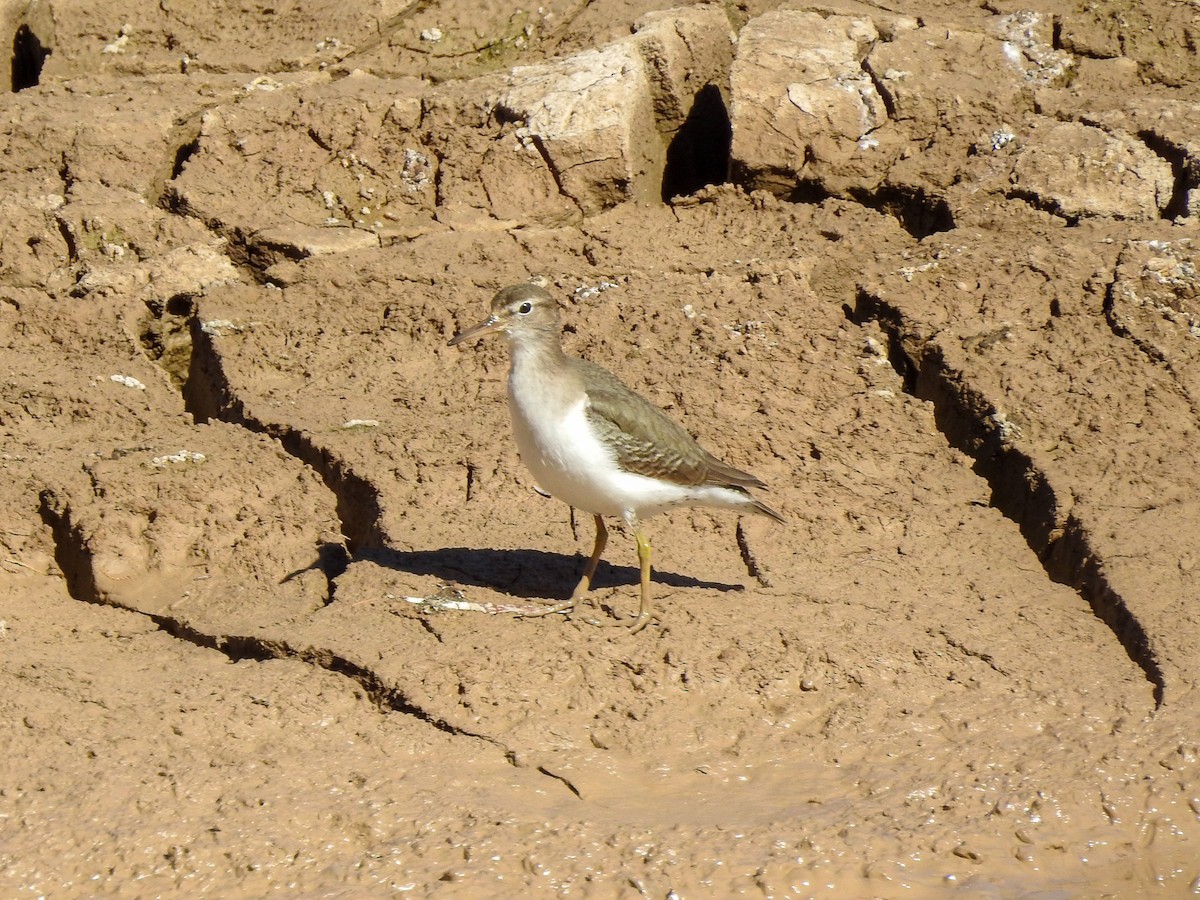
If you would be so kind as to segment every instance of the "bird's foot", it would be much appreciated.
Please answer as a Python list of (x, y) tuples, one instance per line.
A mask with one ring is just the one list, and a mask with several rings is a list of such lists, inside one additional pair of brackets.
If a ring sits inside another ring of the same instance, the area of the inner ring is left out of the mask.
[(651, 610), (640, 610), (635, 619), (631, 622), (623, 618), (612, 617), (604, 619), (600, 619), (594, 616), (581, 616), (581, 621), (593, 626), (610, 628), (614, 627), (627, 629), (630, 633), (635, 634), (641, 631), (655, 619)]
[(595, 613), (600, 613), (600, 606), (596, 598), (585, 590), (582, 594), (577, 590), (570, 599), (549, 606), (518, 612), (520, 618), (536, 618), (561, 613), (570, 615), (578, 611), (582, 612), (582, 607), (591, 606), (595, 612), (587, 615), (579, 614), (579, 620), (589, 625), (608, 628), (613, 627), (627, 628), (630, 633), (638, 633), (653, 621), (654, 617), (652, 610), (644, 606), (639, 610), (636, 618), (630, 623), (625, 619), (612, 617), (601, 619)]
[(642, 610), (638, 615), (634, 621), (629, 627), (630, 634), (636, 634), (643, 630), (654, 618), (652, 614), (649, 610)]

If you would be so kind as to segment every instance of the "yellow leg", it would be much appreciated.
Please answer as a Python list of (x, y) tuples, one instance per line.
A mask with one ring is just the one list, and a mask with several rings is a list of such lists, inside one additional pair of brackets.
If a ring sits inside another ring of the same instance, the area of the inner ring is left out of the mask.
[(652, 602), (650, 594), (651, 578), (651, 546), (649, 540), (642, 531), (640, 525), (635, 527), (635, 534), (640, 570), (640, 604), (637, 618), (630, 628), (631, 633), (637, 633), (647, 626), (652, 616)]
[(608, 532), (601, 516), (595, 514), (594, 518), (596, 530), (593, 552), (586, 565), (583, 575), (568, 600), (536, 611), (525, 614), (525, 617), (537, 617), (559, 613), (572, 611), (576, 606), (588, 593), (599, 561), (607, 544)]
[(596, 532), (593, 551), (582, 576), (571, 596), (571, 601), (577, 601), (587, 594), (590, 589), (592, 581), (600, 559), (606, 547), (608, 536), (608, 532), (601, 516), (594, 515), (595, 528)]

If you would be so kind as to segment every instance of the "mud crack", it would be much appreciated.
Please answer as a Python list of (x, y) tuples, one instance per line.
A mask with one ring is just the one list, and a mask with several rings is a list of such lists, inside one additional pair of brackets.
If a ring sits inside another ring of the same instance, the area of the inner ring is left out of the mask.
[(1173, 221), (1189, 216), (1188, 200), (1191, 190), (1200, 186), (1200, 168), (1189, 154), (1187, 148), (1180, 145), (1152, 130), (1142, 130), (1136, 135), (1147, 147), (1171, 166), (1173, 177), (1173, 184), (1171, 197), (1161, 211), (1161, 217)]
[(949, 444), (974, 459), (974, 471), (987, 481), (991, 489), (991, 505), (1015, 523), (1052, 581), (1072, 587), (1113, 633), (1130, 659), (1140, 668), (1152, 686), (1155, 708), (1161, 707), (1166, 683), (1151, 639), (1122, 596), (1108, 583), (1103, 559), (1091, 544), (1088, 529), (1061, 504), (1058, 492), (1032, 458), (1012, 441), (1011, 427), (1000, 410), (979, 390), (971, 385), (969, 376), (948, 364), (940, 346), (893, 305), (861, 288), (852, 317), (855, 322), (875, 321), (889, 338), (888, 357), (910, 395), (933, 404), (935, 423)]
[(220, 652), (232, 661), (296, 660), (345, 677), (356, 683), (370, 701), (382, 712), (397, 712), (413, 717), (447, 734), (479, 740), (497, 747), (507, 755), (511, 749), (494, 737), (462, 727), (431, 712), (412, 699), (400, 688), (386, 683), (372, 670), (331, 650), (314, 646), (296, 647), (284, 638), (206, 631), (176, 616), (148, 612), (110, 597), (98, 587), (95, 576), (93, 554), (84, 530), (74, 520), (70, 507), (57, 502), (51, 490), (43, 490), (39, 499), (39, 515), (52, 532), (55, 559), (65, 579), (68, 592), (76, 601), (118, 608), (144, 617), (166, 634), (195, 646)]
[(951, 230), (956, 226), (950, 204), (944, 198), (927, 192), (921, 187), (885, 184), (875, 188), (851, 188), (848, 192), (850, 198), (863, 205), (893, 218), (913, 237), (920, 240), (933, 234)]
[(249, 412), (226, 375), (212, 334), (205, 330), (198, 315), (191, 319), (192, 353), (188, 376), (183, 390), (186, 409), (199, 424), (215, 418), (275, 438), (285, 451), (315, 471), (336, 498), (336, 512), (351, 553), (358, 553), (365, 549), (381, 549), (387, 546), (381, 523), (381, 493), (373, 483), (353, 470), (347, 462), (313, 440), (311, 436), (299, 429), (283, 423), (265, 421)]

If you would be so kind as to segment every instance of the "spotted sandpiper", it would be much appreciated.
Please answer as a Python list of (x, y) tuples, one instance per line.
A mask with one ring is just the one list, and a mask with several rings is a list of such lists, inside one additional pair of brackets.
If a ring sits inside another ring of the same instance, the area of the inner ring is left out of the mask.
[(684, 429), (602, 367), (563, 353), (558, 303), (545, 289), (531, 283), (502, 288), (492, 299), (490, 317), (453, 337), (450, 347), (483, 335), (502, 333), (507, 339), (512, 359), (507, 389), (515, 439), (522, 459), (542, 489), (571, 506), (593, 514), (596, 532), (594, 547), (583, 574), (569, 599), (533, 614), (540, 615), (572, 611), (589, 590), (608, 535), (603, 516), (620, 516), (635, 536), (640, 569), (640, 607), (631, 631), (642, 630), (651, 618), (651, 546), (640, 524), (644, 518), (671, 508), (689, 506), (724, 507), (766, 515), (784, 522), (777, 512), (751, 495), (746, 489), (766, 487), (756, 476), (724, 463), (703, 449)]

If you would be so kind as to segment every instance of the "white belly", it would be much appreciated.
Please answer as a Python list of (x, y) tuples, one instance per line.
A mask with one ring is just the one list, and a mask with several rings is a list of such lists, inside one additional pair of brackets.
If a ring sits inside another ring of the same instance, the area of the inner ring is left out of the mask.
[(563, 392), (537, 378), (525, 379), (523, 367), (515, 367), (509, 378), (509, 401), (515, 440), (522, 459), (542, 489), (576, 509), (600, 516), (621, 516), (629, 523), (673, 507), (693, 505), (744, 508), (753, 504), (746, 492), (715, 485), (685, 486), (625, 471), (618, 465), (615, 453), (598, 440), (589, 426), (584, 398), (565, 404)]
[[(690, 489), (621, 470), (612, 451), (597, 440), (588, 426), (586, 401), (582, 399), (564, 411), (553, 413), (544, 396), (525, 403), (517, 401), (510, 389), (510, 406), (515, 440), (522, 459), (542, 489), (579, 510), (604, 516), (645, 517), (670, 507), (688, 503), (692, 493)], [(529, 392), (520, 392), (527, 399)]]

